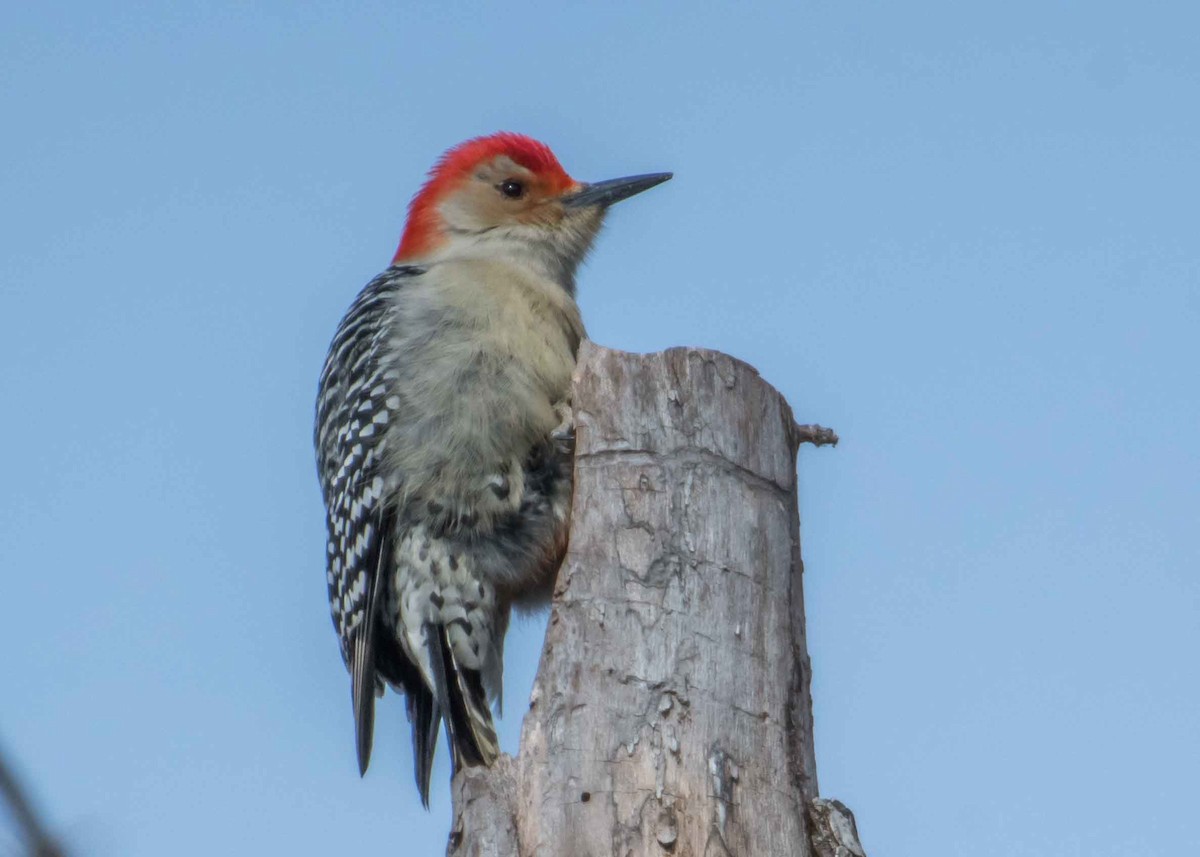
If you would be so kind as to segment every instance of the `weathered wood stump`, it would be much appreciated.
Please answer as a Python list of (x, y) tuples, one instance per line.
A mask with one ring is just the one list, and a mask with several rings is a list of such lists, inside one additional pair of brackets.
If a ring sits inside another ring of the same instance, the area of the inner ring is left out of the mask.
[(516, 759), (505, 756), (491, 769), (466, 769), (453, 781), (455, 815), (447, 854), (457, 857), (603, 857), (607, 855), (763, 855), (862, 855), (850, 814), (838, 803), (818, 800), (800, 550), (795, 458), (800, 442), (837, 442), (831, 431), (796, 425), (787, 402), (749, 366), (723, 354), (685, 347), (647, 356), (611, 351), (584, 343), (576, 376), (574, 400), (577, 428), (574, 509), (569, 552), (559, 575), (545, 645)]

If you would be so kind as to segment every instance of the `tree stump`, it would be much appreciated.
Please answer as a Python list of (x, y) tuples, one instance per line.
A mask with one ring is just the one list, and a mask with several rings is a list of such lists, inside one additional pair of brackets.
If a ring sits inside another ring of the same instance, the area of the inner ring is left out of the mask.
[(838, 802), (818, 800), (802, 580), (795, 460), (800, 442), (837, 442), (831, 431), (796, 425), (787, 402), (748, 365), (717, 352), (684, 348), (643, 356), (583, 344), (573, 392), (577, 432), (574, 505), (569, 551), (558, 579), (543, 653), (516, 759), (504, 755), (494, 767), (462, 769), (453, 782), (454, 820), (447, 853), (453, 857), (608, 857), (778, 855), (861, 857), (852, 815)]

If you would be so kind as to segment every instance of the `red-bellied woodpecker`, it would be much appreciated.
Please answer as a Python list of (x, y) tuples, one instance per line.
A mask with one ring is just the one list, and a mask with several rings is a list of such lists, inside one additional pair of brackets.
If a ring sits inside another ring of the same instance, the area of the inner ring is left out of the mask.
[(413, 736), (415, 777), (425, 804), (438, 731), (445, 724), (455, 766), (492, 763), (499, 752), (489, 705), (500, 700), (503, 640), (511, 607), (545, 603), (564, 551), (571, 500), (573, 437), (569, 400), (572, 371), (584, 329), (574, 297), (576, 269), (595, 238), (607, 206), (671, 178), (663, 172), (584, 185), (568, 176), (548, 147), (523, 135), (501, 133), (464, 142), (443, 155), (410, 205), (408, 222), (392, 265), (362, 290), (337, 329), (320, 380), (315, 431), (319, 476), (328, 513), (327, 580), (333, 620), (351, 676), (359, 771), (366, 772), (372, 744), (375, 698), (388, 685), (406, 695)]

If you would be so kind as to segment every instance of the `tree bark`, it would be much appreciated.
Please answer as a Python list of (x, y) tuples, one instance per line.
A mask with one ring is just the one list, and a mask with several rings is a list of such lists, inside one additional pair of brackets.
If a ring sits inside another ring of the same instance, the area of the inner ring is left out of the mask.
[(786, 401), (749, 366), (717, 352), (683, 348), (646, 356), (615, 352), (584, 343), (575, 380), (576, 452), (574, 508), (569, 551), (558, 578), (546, 640), (517, 759), (505, 756), (493, 767), (461, 770), (453, 782), (454, 820), (447, 853), (453, 857), (543, 857), (784, 855), (862, 857), (852, 817), (840, 803), (818, 800), (802, 583), (795, 459), (800, 442), (836, 443), (836, 435), (817, 426), (798, 426)]

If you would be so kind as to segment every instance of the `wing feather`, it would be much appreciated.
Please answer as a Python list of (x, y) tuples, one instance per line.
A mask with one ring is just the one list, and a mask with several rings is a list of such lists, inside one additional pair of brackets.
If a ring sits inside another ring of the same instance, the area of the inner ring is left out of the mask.
[(395, 518), (386, 500), (397, 486), (388, 484), (379, 467), (386, 444), (386, 426), (389, 420), (384, 360), (390, 299), (407, 278), (422, 272), (418, 267), (391, 268), (364, 288), (343, 319), (331, 344), (320, 379), (315, 436), (319, 473), (327, 514), (327, 579), (331, 613), (344, 660), (351, 674), (357, 757), (361, 774), (368, 767), (372, 745), (375, 701), (385, 679), (426, 705), (429, 690), (419, 681), (415, 667), (380, 629), (380, 614), (386, 603), (387, 574), (392, 564)]

